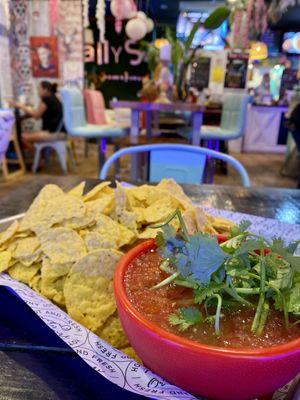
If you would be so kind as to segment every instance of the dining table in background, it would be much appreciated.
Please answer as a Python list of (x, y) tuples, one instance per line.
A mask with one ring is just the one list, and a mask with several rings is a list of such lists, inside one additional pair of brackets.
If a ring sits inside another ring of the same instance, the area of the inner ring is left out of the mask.
[[(122, 389), (105, 379), (89, 366), (50, 329), (49, 329), (29, 307), (9, 290), (0, 286), (0, 400), (88, 400), (92, 399), (99, 400), (138, 400), (146, 398)], [(283, 222), (300, 224), (300, 190), (259, 188), (245, 188), (237, 186), (197, 185), (182, 185), (188, 196), (196, 203), (203, 206), (224, 209), (229, 211), (247, 213), (259, 216), (273, 218)], [(69, 176), (65, 177), (44, 176), (35, 176), (35, 179), (19, 187), (9, 194), (0, 198), (0, 220), (8, 219), (26, 211), (35, 197), (43, 186), (50, 183), (59, 185), (63, 190), (68, 190), (81, 182), (82, 178)], [(287, 395), (286, 400), (298, 400), (300, 387), (296, 380), (294, 386)], [(86, 190), (90, 190), (100, 181), (86, 179)]]
[(190, 112), (192, 115), (192, 135), (191, 144), (198, 146), (200, 145), (201, 135), (201, 128), (203, 120), (203, 114), (205, 110), (204, 106), (198, 104), (178, 102), (164, 103), (134, 101), (133, 101), (111, 101), (110, 104), (111, 108), (127, 108), (131, 109), (131, 125), (130, 134), (132, 137), (136, 137), (140, 135), (140, 116), (141, 112), (145, 112), (146, 116), (146, 136), (151, 137), (152, 133), (152, 124), (154, 119), (154, 115), (159, 112), (170, 112), (175, 113), (176, 111), (185, 112)]

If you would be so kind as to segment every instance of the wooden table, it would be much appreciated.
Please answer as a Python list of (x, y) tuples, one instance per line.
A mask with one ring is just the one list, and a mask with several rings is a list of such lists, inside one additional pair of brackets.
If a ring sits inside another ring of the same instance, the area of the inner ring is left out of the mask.
[(111, 101), (109, 105), (113, 108), (129, 108), (132, 110), (131, 117), (131, 129), (130, 134), (134, 137), (140, 134), (140, 112), (146, 112), (146, 128), (147, 136), (151, 136), (152, 128), (152, 122), (154, 113), (159, 111), (164, 112), (187, 111), (192, 113), (192, 137), (191, 144), (198, 146), (200, 145), (201, 133), (201, 129), (205, 107), (198, 104), (194, 104), (178, 102), (168, 103), (154, 103), (134, 101)]
[[(0, 288), (0, 400), (7, 400), (102, 400), (134, 400), (144, 398), (123, 390), (112, 384), (98, 374), (80, 359), (76, 354), (63, 344), (59, 338), (39, 320), (37, 316), (21, 301), (15, 296), (4, 288)], [(275, 218), (282, 221), (300, 223), (300, 190), (249, 188), (203, 185), (183, 185), (185, 191), (195, 202), (207, 206), (248, 213), (261, 216)], [(0, 199), (0, 220), (25, 211), (41, 188), (48, 183), (55, 183), (68, 190), (82, 180), (77, 177), (59, 177), (37, 176), (34, 180), (18, 188), (12, 194)], [(285, 400), (299, 400), (299, 392), (294, 392)], [(97, 180), (87, 180), (87, 191), (97, 184)]]

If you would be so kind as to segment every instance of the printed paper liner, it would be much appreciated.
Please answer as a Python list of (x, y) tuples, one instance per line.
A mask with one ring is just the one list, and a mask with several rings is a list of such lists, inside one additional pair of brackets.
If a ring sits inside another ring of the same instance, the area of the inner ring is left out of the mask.
[[(126, 355), (112, 347), (89, 330), (73, 320), (63, 311), (51, 302), (34, 291), (24, 284), (16, 281), (3, 272), (0, 276), (0, 285), (8, 287), (14, 291), (43, 321), (48, 326), (89, 365), (100, 374), (120, 387), (130, 391), (153, 399), (184, 400), (196, 400), (196, 398), (179, 388), (170, 384)], [(251, 230), (256, 233), (263, 234), (268, 237), (281, 236), (288, 242), (300, 239), (300, 225), (293, 225), (266, 218), (222, 210), (211, 209), (205, 208), (212, 214), (229, 218), (237, 222), (247, 218), (253, 223)], [(273, 399), (283, 400), (288, 392), (289, 384), (275, 394)]]

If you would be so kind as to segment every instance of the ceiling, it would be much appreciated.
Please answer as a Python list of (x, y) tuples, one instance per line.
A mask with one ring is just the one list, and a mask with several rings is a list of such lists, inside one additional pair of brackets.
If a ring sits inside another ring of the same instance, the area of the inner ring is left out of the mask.
[[(137, 0), (139, 9), (147, 12), (155, 21), (156, 25), (160, 26), (163, 25), (176, 25), (177, 20), (180, 9), (195, 9), (199, 8), (212, 9), (224, 3), (224, 1), (220, 0), (206, 1), (208, 0)], [(300, 5), (296, 5), (296, 6), (289, 8), (281, 20), (272, 28), (286, 31), (290, 30), (300, 31)], [(95, 12), (97, 0), (90, 0), (90, 14), (95, 16)]]

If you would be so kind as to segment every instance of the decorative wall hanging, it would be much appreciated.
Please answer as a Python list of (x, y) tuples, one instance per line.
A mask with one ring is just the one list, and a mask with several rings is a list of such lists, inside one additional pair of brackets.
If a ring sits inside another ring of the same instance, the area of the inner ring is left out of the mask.
[(83, 22), (83, 26), (84, 28), (88, 28), (89, 26), (89, 0), (82, 0), (82, 4)]
[(32, 71), (32, 75), (35, 77), (53, 78), (57, 78), (59, 74), (58, 67), (58, 50), (57, 37), (31, 37), (30, 40), (31, 49)]
[(28, 24), (28, 33), (29, 37), (40, 36), (51, 36), (51, 26), (50, 13), (49, 15), (50, 9), (50, 2), (48, 1), (34, 0), (30, 0), (28, 5), (29, 19), (27, 22)]
[(275, 23), (279, 21), (282, 16), (288, 9), (289, 8), (294, 6), (298, 4), (300, 4), (300, 0), (272, 0), (268, 10), (268, 16), (273, 23)]
[[(59, 8), (58, 44), (59, 48), (59, 60), (60, 70), (61, 84), (65, 83), (64, 79), (66, 78), (63, 65), (67, 62), (79, 63), (83, 64), (83, 37), (82, 14), (81, 1), (68, 0), (60, 1)], [(77, 87), (82, 87), (83, 83), (83, 74), (76, 82)]]
[(96, 8), (96, 14), (97, 24), (99, 31), (99, 39), (102, 44), (105, 40), (105, 12), (106, 8), (105, 4), (105, 0), (98, 0)]
[(29, 17), (28, 12), (28, 0), (12, 0), (10, 3), (11, 27), (11, 57), (12, 69), (14, 76), (14, 90), (16, 96), (25, 95), (27, 101), (30, 99), (32, 92), (31, 67), (30, 52), (28, 32), (28, 26), (27, 22)]
[(83, 68), (83, 63), (79, 62), (71, 61), (66, 61), (63, 66), (63, 77), (64, 85), (71, 86), (78, 86), (82, 87), (83, 85), (83, 79), (84, 73)]
[(128, 19), (132, 17), (136, 11), (133, 7), (134, 1), (133, 3), (129, 0), (112, 0), (110, 4), (110, 9), (112, 14), (115, 18), (115, 30), (117, 33), (121, 33), (122, 29), (122, 22), (124, 19)]
[(145, 37), (146, 34), (151, 32), (154, 28), (154, 23), (152, 19), (147, 17), (147, 16), (144, 12), (140, 11), (136, 12), (136, 16), (128, 21), (125, 28), (126, 33), (129, 38), (136, 41), (140, 40)]
[[(34, 81), (32, 77), (31, 66), (31, 62), (29, 40), (29, 0), (10, 0), (10, 12), (11, 20), (10, 39), (11, 61), (11, 67), (14, 79), (13, 80), (13, 86), (15, 98), (31, 105), (34, 101)], [(33, 129), (35, 125), (31, 119), (29, 119), (24, 121), (23, 128), (29, 131)]]
[(7, 9), (8, 3), (5, 2), (3, 3), (0, 2), (0, 72), (1, 70), (0, 79), (0, 105), (5, 107), (12, 98), (12, 74), (10, 62), (10, 54), (8, 29), (9, 25), (9, 13)]
[(267, 27), (267, 8), (264, 0), (239, 0), (241, 1), (230, 2), (231, 12), (233, 16), (232, 37), (232, 47), (236, 49), (249, 49), (249, 40), (256, 40), (260, 39), (261, 35), (266, 31)]
[(5, 18), (4, 24), (7, 30), (9, 30), (10, 26), (10, 21), (9, 4), (9, 0), (1, 0), (2, 5), (4, 13), (4, 20)]
[(52, 34), (56, 34), (58, 25), (59, 23), (59, 7), (60, 1), (58, 0), (49, 0), (49, 14), (51, 30)]

